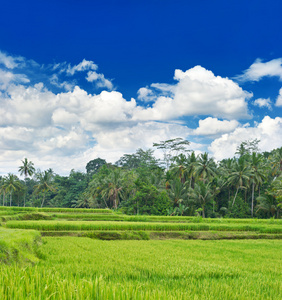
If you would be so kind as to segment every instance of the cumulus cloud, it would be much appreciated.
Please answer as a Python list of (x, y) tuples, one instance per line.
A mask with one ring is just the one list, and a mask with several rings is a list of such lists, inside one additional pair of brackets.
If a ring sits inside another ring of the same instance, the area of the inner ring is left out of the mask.
[(223, 78), (219, 76), (215, 76), (212, 72), (200, 66), (197, 66), (184, 72), (180, 70), (175, 71), (174, 79), (178, 81), (177, 84), (171, 87), (170, 91), (174, 94), (169, 96), (161, 94), (150, 108), (139, 108), (134, 117), (140, 120), (169, 120), (185, 116), (200, 115), (211, 115), (215, 117), (230, 119), (244, 119), (250, 117), (248, 113), (247, 101), (252, 95), (243, 90), (237, 83), (227, 78)]
[(259, 106), (261, 108), (265, 107), (269, 109), (270, 110), (272, 110), (271, 102), (270, 98), (265, 99), (261, 98), (257, 99), (256, 99), (253, 104), (256, 106)]
[(113, 88), (113, 85), (111, 81), (105, 78), (104, 74), (98, 73), (94, 71), (89, 71), (87, 74), (86, 80), (89, 82), (95, 82), (97, 87), (104, 88), (104, 87), (110, 90), (114, 89)]
[(148, 102), (155, 101), (157, 97), (156, 96), (152, 90), (147, 87), (144, 87), (140, 88), (137, 92), (137, 99), (144, 102)]
[(231, 157), (235, 154), (237, 146), (239, 146), (243, 141), (256, 139), (260, 140), (259, 147), (261, 151), (270, 151), (273, 149), (281, 147), (282, 133), (282, 118), (278, 117), (274, 118), (267, 116), (260, 122), (253, 127), (240, 127), (235, 129), (234, 132), (222, 135), (221, 137), (214, 140), (211, 144), (209, 148), (213, 155), (217, 160), (221, 160), (225, 158)]
[[(191, 140), (191, 148), (198, 153), (206, 150), (205, 137), (216, 139), (210, 149), (220, 158), (220, 151), (230, 150), (230, 157), (234, 154), (233, 145), (237, 146), (241, 137), (243, 141), (252, 136), (263, 139), (270, 143), (270, 137), (275, 134), (277, 140), (281, 139), (281, 119), (265, 118), (262, 123), (252, 127), (243, 127), (237, 120), (249, 117), (247, 100), (251, 95), (243, 90), (238, 84), (227, 78), (216, 76), (210, 71), (198, 66), (184, 72), (180, 70), (175, 71), (176, 84), (155, 83), (139, 89), (137, 99), (146, 103), (137, 103), (133, 97), (127, 101), (119, 91), (113, 91), (112, 82), (105, 78), (104, 74), (97, 72), (97, 65), (92, 61), (84, 60), (74, 67), (67, 63), (39, 66), (36, 62), (10, 58), (6, 55), (1, 57), (0, 76), (0, 173), (16, 172), (21, 159), (27, 157), (35, 163), (36, 167), (45, 168), (54, 168), (55, 172), (66, 174), (73, 168), (83, 170), (89, 160), (100, 157), (114, 163), (125, 153), (132, 153), (138, 148), (150, 148), (154, 142), (179, 137)], [(86, 80), (101, 88), (106, 89), (96, 94), (89, 93), (78, 84), (78, 80), (86, 75)], [(187, 122), (196, 116), (204, 116), (204, 120), (200, 120), (198, 128), (191, 130)], [(24, 64), (29, 69), (25, 74)], [(281, 102), (277, 99), (276, 106)], [(161, 153), (155, 153), (160, 157)]]
[(267, 62), (263, 62), (261, 59), (257, 59), (249, 68), (249, 69), (245, 70), (242, 75), (237, 76), (236, 78), (241, 81), (258, 81), (264, 77), (269, 77), (274, 76), (279, 77), (280, 80), (282, 80), (282, 58), (278, 58)]
[(235, 128), (239, 127), (239, 122), (235, 120), (227, 121), (229, 120), (224, 120), (222, 121), (215, 118), (208, 117), (208, 118), (201, 120), (199, 120), (199, 127), (194, 130), (193, 130), (192, 134), (194, 135), (209, 136), (221, 135), (235, 130)]
[(278, 106), (282, 106), (282, 87), (279, 91), (279, 94), (276, 100), (276, 104), (274, 105)]
[(0, 90), (4, 90), (12, 83), (29, 83), (30, 81), (25, 74), (15, 74), (9, 71), (1, 70), (0, 68)]

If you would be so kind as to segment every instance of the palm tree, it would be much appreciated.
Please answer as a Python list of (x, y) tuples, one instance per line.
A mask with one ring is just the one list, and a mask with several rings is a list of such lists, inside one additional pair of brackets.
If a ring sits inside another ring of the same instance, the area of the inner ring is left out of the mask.
[(213, 195), (211, 185), (211, 183), (207, 183), (207, 184), (201, 181), (200, 181), (196, 183), (194, 189), (189, 188), (191, 189), (189, 191), (191, 199), (195, 202), (201, 205), (202, 213), (203, 218), (205, 218), (205, 210), (206, 204), (212, 200)]
[(119, 203), (123, 197), (122, 189), (123, 189), (122, 179), (122, 175), (123, 175), (120, 169), (114, 169), (111, 173), (109, 177), (107, 177), (102, 188), (101, 193), (102, 197), (107, 199), (111, 201), (114, 209), (117, 209)]
[(240, 188), (245, 188), (245, 187), (247, 184), (251, 175), (251, 171), (244, 158), (245, 157), (241, 157), (241, 159), (240, 157), (235, 165), (234, 163), (234, 167), (228, 179), (227, 180), (228, 184), (231, 185), (235, 186), (236, 190), (236, 191), (232, 204), (232, 208), (234, 204), (239, 190)]
[(274, 176), (279, 176), (282, 172), (282, 147), (275, 150), (274, 149), (274, 154), (270, 156), (270, 159), (272, 167), (272, 171)]
[(205, 182), (215, 176), (217, 171), (216, 169), (216, 165), (213, 159), (212, 158), (208, 158), (208, 153), (203, 153), (205, 154), (200, 154), (200, 155), (197, 162), (196, 163), (195, 173), (196, 175), (197, 176)]
[[(25, 158), (26, 159), (22, 160), (22, 166), (19, 167), (18, 171), (19, 171), (21, 176), (24, 175), (25, 179), (25, 181), (27, 177), (32, 176), (35, 172), (35, 170), (33, 162), (27, 160), (29, 159)], [(24, 206), (25, 208), (25, 203), (26, 193), (24, 193)]]
[(256, 213), (261, 210), (267, 213), (267, 216), (270, 217), (270, 213), (274, 218), (276, 211), (277, 213), (278, 208), (276, 204), (276, 201), (274, 196), (266, 192), (264, 196), (259, 196), (257, 199), (258, 203), (256, 207), (257, 207), (257, 209)]
[(38, 180), (38, 184), (36, 185), (35, 186), (35, 191), (34, 189), (35, 194), (43, 193), (43, 198), (41, 203), (41, 207), (43, 207), (45, 199), (46, 193), (46, 192), (51, 191), (55, 192), (56, 190), (54, 186), (53, 180), (53, 176), (52, 172), (49, 171), (51, 170), (49, 170), (42, 172), (38, 172), (36, 175), (36, 179)]
[(32, 176), (34, 174), (35, 170), (33, 162), (27, 160), (29, 159), (25, 158), (26, 159), (22, 160), (22, 166), (20, 166), (18, 171), (20, 172), (20, 175), (24, 175), (25, 177), (25, 178), (29, 176)]
[(0, 191), (2, 196), (3, 194), (3, 206), (5, 206), (5, 189), (4, 185), (5, 179), (4, 177), (1, 177), (0, 186)]
[(10, 207), (12, 203), (12, 196), (13, 192), (17, 191), (19, 189), (20, 185), (20, 183), (18, 177), (16, 175), (9, 173), (4, 179), (3, 189), (8, 193), (10, 194)]
[(250, 178), (252, 186), (251, 209), (251, 214), (253, 218), (254, 200), (254, 194), (255, 188), (259, 188), (259, 186), (264, 182), (262, 181), (266, 179), (265, 169), (265, 165), (263, 163), (263, 156), (260, 154), (258, 154), (255, 152), (254, 151), (250, 157), (250, 161), (249, 162), (251, 169), (251, 174)]
[(187, 195), (185, 186), (181, 181), (179, 178), (175, 178), (171, 183), (171, 187), (168, 191), (168, 194), (171, 199), (174, 203), (175, 205), (181, 203), (185, 199), (186, 195)]
[(197, 158), (194, 151), (191, 153), (192, 154), (188, 156), (187, 163), (186, 171), (189, 179), (190, 179), (189, 183), (189, 187), (192, 188), (194, 188), (195, 178), (195, 173), (197, 162)]

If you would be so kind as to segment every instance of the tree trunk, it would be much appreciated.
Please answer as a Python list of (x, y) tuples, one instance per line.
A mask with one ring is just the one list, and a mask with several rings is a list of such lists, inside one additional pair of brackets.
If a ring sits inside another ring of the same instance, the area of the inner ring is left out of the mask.
[(11, 208), (12, 198), (12, 191), (10, 194), (10, 206)]
[(41, 205), (41, 209), (43, 207), (45, 199), (45, 192), (43, 195), (43, 199)]
[(232, 206), (233, 207), (236, 199), (239, 188), (240, 187), (238, 187), (235, 194), (233, 201)]
[(253, 214), (254, 202), (254, 190), (255, 184), (253, 181), (252, 190), (252, 195), (251, 210), (251, 215), (253, 218)]

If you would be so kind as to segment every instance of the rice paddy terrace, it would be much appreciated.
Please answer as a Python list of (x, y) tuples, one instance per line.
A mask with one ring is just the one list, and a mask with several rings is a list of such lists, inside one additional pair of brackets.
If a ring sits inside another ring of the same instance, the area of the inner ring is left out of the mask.
[(282, 220), (270, 219), (204, 219), (195, 217), (159, 216), (130, 216), (115, 213), (111, 210), (85, 209), (41, 208), (0, 207), (0, 295), (0, 299), (157, 299), (280, 299), (282, 291), (281, 285), (282, 277)]

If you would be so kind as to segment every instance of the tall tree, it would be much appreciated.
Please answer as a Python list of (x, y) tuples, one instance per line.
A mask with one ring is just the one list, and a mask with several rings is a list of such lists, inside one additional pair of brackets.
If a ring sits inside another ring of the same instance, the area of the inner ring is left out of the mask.
[(209, 181), (215, 176), (217, 171), (216, 169), (216, 165), (213, 159), (208, 157), (208, 153), (203, 153), (205, 154), (200, 154), (198, 160), (196, 164), (195, 171), (196, 176), (205, 182)]
[(251, 171), (244, 158), (245, 157), (241, 157), (234, 165), (232, 172), (231, 171), (230, 176), (227, 181), (229, 185), (235, 186), (236, 190), (236, 191), (232, 204), (232, 208), (234, 204), (239, 190), (240, 189), (245, 188), (248, 183), (249, 179), (251, 175)]
[(17, 176), (11, 173), (10, 173), (4, 178), (4, 182), (3, 187), (8, 194), (10, 194), (10, 207), (12, 204), (12, 197), (13, 193), (17, 191), (20, 187), (20, 182)]
[(43, 193), (43, 198), (41, 203), (41, 207), (43, 207), (45, 200), (46, 194), (48, 191), (52, 191), (54, 192), (56, 191), (53, 180), (53, 172), (52, 172), (49, 170), (45, 171), (36, 173), (36, 178), (38, 181), (37, 185), (35, 187), (35, 194)]
[(190, 143), (190, 142), (181, 138), (173, 138), (175, 139), (171, 139), (164, 141), (159, 142), (161, 143), (154, 143), (152, 146), (162, 150), (164, 155), (164, 162), (167, 170), (170, 168), (171, 164), (175, 157), (179, 155), (182, 152), (188, 151), (187, 147)]
[(202, 215), (204, 219), (206, 214), (206, 212), (205, 214), (206, 206), (212, 199), (213, 195), (213, 194), (211, 186), (211, 183), (205, 183), (201, 181), (198, 181), (195, 185), (194, 189), (189, 188), (189, 192), (191, 200), (195, 202), (196, 204), (200, 205), (202, 210)]
[[(26, 159), (22, 160), (22, 166), (19, 167), (18, 171), (19, 171), (21, 176), (24, 175), (25, 179), (25, 183), (26, 185), (26, 181), (27, 177), (32, 176), (35, 172), (35, 170), (33, 162), (27, 160), (29, 159), (25, 158)], [(26, 192), (27, 188), (26, 187), (24, 194), (24, 206), (25, 208), (25, 204)]]
[(258, 188), (262, 184), (264, 179), (266, 178), (265, 167), (263, 164), (263, 156), (260, 154), (255, 153), (257, 152), (253, 152), (250, 157), (249, 162), (251, 170), (250, 179), (251, 184), (252, 188), (251, 205), (251, 214), (253, 218), (254, 204), (254, 197), (255, 189)]

